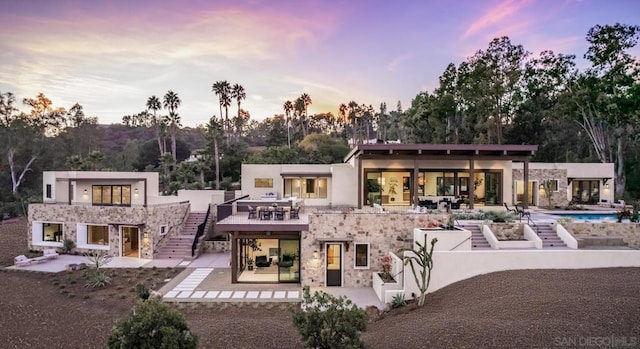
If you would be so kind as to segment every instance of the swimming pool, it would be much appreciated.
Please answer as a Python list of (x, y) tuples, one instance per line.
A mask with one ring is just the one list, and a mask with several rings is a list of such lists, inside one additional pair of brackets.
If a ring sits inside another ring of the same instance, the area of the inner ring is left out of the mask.
[(575, 220), (590, 220), (599, 221), (604, 220), (617, 221), (616, 213), (588, 213), (580, 212), (578, 213), (553, 213), (554, 216), (567, 217), (571, 218)]

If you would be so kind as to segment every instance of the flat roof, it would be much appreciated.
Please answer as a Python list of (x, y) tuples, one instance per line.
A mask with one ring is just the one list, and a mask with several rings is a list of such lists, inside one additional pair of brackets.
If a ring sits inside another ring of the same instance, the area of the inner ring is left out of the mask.
[(410, 156), (418, 158), (423, 157), (441, 157), (442, 159), (460, 157), (476, 158), (491, 157), (498, 157), (506, 159), (518, 159), (534, 155), (539, 145), (484, 144), (358, 144), (347, 155), (343, 161), (347, 162), (353, 157), (367, 156), (376, 157), (404, 155)]

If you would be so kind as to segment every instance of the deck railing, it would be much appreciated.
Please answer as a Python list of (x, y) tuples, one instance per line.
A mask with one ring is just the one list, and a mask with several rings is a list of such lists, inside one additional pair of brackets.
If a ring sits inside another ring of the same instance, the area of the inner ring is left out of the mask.
[(192, 257), (195, 256), (195, 252), (197, 248), (198, 243), (201, 236), (203, 235), (208, 222), (209, 216), (211, 212), (211, 207), (209, 204), (208, 210), (207, 210), (204, 222), (199, 225), (198, 224), (197, 232), (194, 238), (194, 240), (192, 244)]

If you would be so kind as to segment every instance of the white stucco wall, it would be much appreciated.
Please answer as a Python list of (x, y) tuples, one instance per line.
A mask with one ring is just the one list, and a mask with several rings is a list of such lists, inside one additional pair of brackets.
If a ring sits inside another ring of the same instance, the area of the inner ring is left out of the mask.
[[(450, 284), (476, 276), (493, 272), (511, 270), (534, 269), (580, 269), (618, 267), (640, 267), (640, 251), (634, 250), (534, 250), (509, 251), (505, 250), (488, 250), (486, 251), (434, 251), (433, 258), (433, 268), (428, 293), (434, 292)], [(420, 295), (411, 270), (405, 267), (404, 277), (405, 287), (405, 296), (410, 299), (412, 293)], [(409, 250), (405, 255), (414, 253)]]

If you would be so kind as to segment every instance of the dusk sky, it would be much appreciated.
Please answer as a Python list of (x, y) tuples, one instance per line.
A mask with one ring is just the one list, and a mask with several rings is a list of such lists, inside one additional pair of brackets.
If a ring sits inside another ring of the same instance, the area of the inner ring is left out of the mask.
[[(352, 100), (378, 108), (382, 101), (394, 110), (399, 99), (405, 109), (420, 91), (433, 91), (448, 62), (458, 64), (479, 49), (485, 49), (493, 38), (506, 35), (515, 43), (536, 54), (546, 49), (582, 57), (587, 47), (585, 37), (589, 28), (597, 24), (640, 24), (640, 0), (452, 1), (443, 0), (405, 1), (362, 1), (358, 0), (280, 1), (241, 0), (225, 1), (171, 1), (1, 0), (0, 25), (0, 92), (13, 92), (19, 101), (42, 92), (53, 101), (54, 106), (68, 108), (79, 101), (88, 116), (97, 116), (100, 123), (120, 123), (123, 115), (142, 112), (148, 97), (155, 95), (161, 98), (169, 89), (177, 92), (183, 103), (178, 110), (186, 127), (206, 123), (212, 115), (219, 113), (218, 100), (210, 88), (215, 81), (224, 80), (244, 86), (248, 97), (241, 104), (257, 121), (283, 112), (282, 104), (308, 92), (313, 102), (308, 113), (337, 112), (338, 105)], [(229, 114), (236, 115), (235, 100)], [(20, 102), (19, 109), (27, 110)]]

